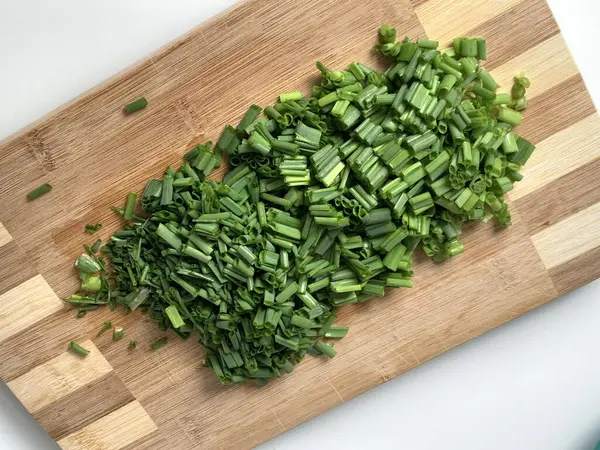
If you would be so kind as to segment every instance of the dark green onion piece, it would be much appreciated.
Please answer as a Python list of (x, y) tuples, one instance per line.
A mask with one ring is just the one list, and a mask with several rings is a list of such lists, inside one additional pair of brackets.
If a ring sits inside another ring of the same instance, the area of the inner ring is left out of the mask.
[(72, 341), (69, 344), (68, 349), (72, 352), (80, 356), (85, 357), (91, 352), (78, 344)]
[(27, 199), (30, 201), (34, 200), (38, 198), (51, 191), (52, 190), (52, 186), (50, 184), (46, 183), (33, 190), (27, 194)]
[(120, 327), (115, 327), (113, 331), (112, 340), (114, 341), (118, 341), (122, 339), (124, 335), (124, 328)]
[(128, 114), (141, 110), (147, 107), (148, 103), (148, 101), (143, 97), (142, 97), (125, 106), (125, 113)]
[(99, 337), (107, 331), (112, 328), (113, 324), (109, 321), (105, 321), (104, 325), (103, 326), (99, 331), (97, 334), (97, 337)]
[(131, 192), (128, 194), (124, 215), (124, 219), (128, 221), (132, 220), (134, 215), (135, 205), (137, 197), (136, 193)]
[(85, 227), (85, 232), (89, 234), (92, 234), (100, 230), (102, 226), (102, 223), (97, 223), (95, 224), (87, 224)]

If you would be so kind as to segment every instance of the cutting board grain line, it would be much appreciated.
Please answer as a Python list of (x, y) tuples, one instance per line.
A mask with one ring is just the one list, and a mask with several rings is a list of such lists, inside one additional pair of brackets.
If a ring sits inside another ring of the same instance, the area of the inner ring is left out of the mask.
[[(544, 0), (305, 0), (301, 2), (248, 0), (203, 24), (149, 57), (0, 144), (0, 375), (49, 433), (64, 449), (193, 449), (250, 448), (450, 349), (600, 276), (600, 230), (597, 225), (600, 201), (599, 119), (550, 9)], [(336, 344), (339, 356), (329, 361), (309, 357), (291, 374), (260, 388), (252, 386), (221, 386), (210, 371), (198, 367), (205, 353), (194, 340), (178, 341), (173, 335), (168, 346), (152, 353), (147, 344), (163, 335), (146, 315), (104, 311), (76, 320), (60, 300), (76, 290), (78, 282), (72, 262), (92, 238), (82, 232), (86, 223), (104, 223), (98, 236), (105, 239), (121, 224), (109, 207), (122, 204), (127, 191), (140, 191), (148, 178), (160, 177), (167, 164), (178, 164), (184, 151), (197, 142), (216, 139), (225, 123), (236, 123), (251, 103), (271, 104), (279, 92), (298, 88), (307, 91), (316, 79), (315, 60), (336, 68), (357, 60), (378, 67), (383, 62), (371, 52), (380, 23), (396, 25), (399, 36), (434, 38), (446, 43), (456, 35), (479, 35), (488, 39), (489, 68), (507, 91), (516, 72), (524, 71), (531, 76), (530, 105), (519, 131), (539, 145), (524, 171), (525, 180), (510, 193), (514, 225), (499, 231), (492, 223), (468, 225), (462, 238), (467, 252), (451, 261), (439, 265), (418, 254), (414, 289), (391, 291), (385, 298), (341, 309), (338, 322), (351, 326), (347, 338)], [(114, 344), (109, 335), (95, 336), (105, 319), (126, 328), (126, 339)], [(121, 107), (142, 94), (150, 99), (149, 109), (124, 118)], [(25, 202), (26, 193), (44, 181), (54, 184), (53, 192), (34, 202)], [(82, 359), (65, 351), (70, 339), (92, 348), (90, 357)], [(140, 347), (132, 352), (127, 350), (128, 339), (137, 339)]]

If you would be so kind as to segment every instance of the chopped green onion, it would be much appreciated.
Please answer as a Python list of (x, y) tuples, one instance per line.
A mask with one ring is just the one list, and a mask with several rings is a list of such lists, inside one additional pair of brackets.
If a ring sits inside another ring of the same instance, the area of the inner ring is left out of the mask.
[(112, 328), (113, 324), (109, 321), (105, 321), (104, 325), (103, 326), (97, 334), (97, 337), (99, 337), (107, 331)]
[[(332, 70), (317, 62), (321, 78), (306, 97), (298, 91), (281, 94), (273, 106), (251, 105), (236, 126), (226, 125), (214, 149), (210, 141), (187, 150), (180, 168), (167, 167), (161, 179), (149, 180), (139, 200), (145, 214), (135, 215), (137, 193), (130, 193), (124, 209), (114, 209), (125, 218), (123, 229), (114, 233), (100, 250), (101, 242), (83, 246), (87, 252), (77, 259), (82, 292), (65, 300), (77, 309), (78, 317), (103, 305), (146, 310), (161, 331), (170, 329), (182, 339), (197, 338), (207, 351), (206, 362), (223, 384), (253, 380), (260, 385), (293, 369), (307, 353), (336, 356), (333, 347), (320, 339), (345, 337), (347, 327), (333, 327), (339, 307), (386, 295), (386, 288), (412, 288), (413, 256), (418, 247), (438, 263), (465, 251), (459, 240), (463, 224), (495, 218), (502, 227), (510, 224), (511, 218), (505, 196), (522, 177), (521, 169), (536, 147), (512, 131), (521, 122), (530, 81), (523, 75), (516, 76), (512, 95), (498, 92), (498, 84), (479, 62), (487, 58), (487, 43), (481, 38), (461, 37), (453, 40), (451, 49), (438, 50), (439, 41), (424, 39), (396, 41), (396, 30), (386, 24), (379, 29), (379, 42), (374, 48), (391, 61), (387, 69), (381, 72), (354, 61), (343, 70)], [(213, 169), (222, 163), (225, 152), (230, 166), (222, 181), (209, 179)], [(154, 351), (167, 343), (166, 336), (150, 345)], [(121, 340), (125, 330), (115, 327), (112, 339)]]
[(125, 110), (124, 108), (126, 114), (130, 114), (146, 108), (148, 104), (148, 101), (143, 97), (142, 97), (125, 106)]
[(113, 331), (112, 340), (114, 341), (118, 341), (122, 339), (124, 335), (124, 328), (120, 327), (115, 327)]
[(33, 190), (27, 194), (27, 199), (30, 201), (34, 200), (38, 198), (51, 191), (52, 190), (52, 186), (50, 184), (46, 183)]
[(68, 348), (70, 351), (80, 356), (85, 357), (91, 352), (78, 344), (72, 341), (71, 341)]
[(99, 231), (102, 226), (102, 223), (98, 223), (94, 224), (87, 224), (85, 227), (85, 232), (89, 234), (92, 234), (98, 231)]

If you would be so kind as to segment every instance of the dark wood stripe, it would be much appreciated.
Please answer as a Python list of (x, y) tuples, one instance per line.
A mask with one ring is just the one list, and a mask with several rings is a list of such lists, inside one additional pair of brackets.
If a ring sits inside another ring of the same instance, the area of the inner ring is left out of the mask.
[(518, 199), (514, 203), (525, 223), (530, 236), (535, 234), (552, 225), (600, 201), (600, 190), (596, 187), (595, 183), (600, 173), (600, 158), (571, 172), (527, 195)]
[(586, 284), (600, 277), (600, 247), (592, 249), (568, 262), (550, 270), (549, 273), (559, 294), (562, 295)]
[(96, 334), (106, 320), (110, 320), (114, 323), (124, 323), (125, 312), (117, 310), (111, 313), (107, 308), (89, 313), (82, 319), (75, 319), (75, 313), (65, 304), (65, 309), (51, 315), (39, 322), (0, 343), (0, 378), (8, 382), (22, 375), (37, 366), (50, 360), (63, 353), (71, 340), (78, 341), (85, 338), (94, 337), (94, 342), (100, 349), (111, 341), (111, 334), (107, 333), (99, 338), (95, 338)]
[(430, 0), (410, 0), (410, 2), (414, 8), (421, 6), (429, 1)]
[(492, 220), (486, 223), (471, 223), (464, 226), (460, 241), (464, 246), (465, 252), (458, 257), (450, 259), (441, 264), (433, 262), (431, 258), (426, 256), (422, 250), (417, 251), (415, 258), (414, 282), (415, 286), (426, 285), (437, 279), (453, 280), (457, 277), (463, 277), (464, 267), (476, 267), (496, 258), (498, 254), (502, 253), (508, 248), (517, 248), (527, 241), (527, 230), (517, 214), (513, 214), (513, 222), (511, 226), (506, 228), (501, 228)]
[(134, 400), (134, 397), (114, 371), (107, 374), (90, 384), (68, 395), (45, 407), (33, 415), (53, 439), (57, 440), (84, 427)]
[(596, 112), (595, 108), (590, 97), (581, 75), (577, 74), (544, 93), (531, 100), (529, 104), (529, 108), (525, 111), (523, 124), (518, 127), (516, 131), (521, 135), (536, 144)]
[(500, 66), (515, 57), (555, 35), (560, 31), (548, 5), (545, 0), (525, 0), (512, 8), (470, 31), (467, 35), (474, 36), (481, 36), (487, 40), (487, 58), (486, 68), (490, 70)]
[(0, 247), (0, 295), (4, 293), (37, 275), (37, 271), (34, 269), (34, 265), (28, 259), (24, 252), (20, 248), (14, 240)]

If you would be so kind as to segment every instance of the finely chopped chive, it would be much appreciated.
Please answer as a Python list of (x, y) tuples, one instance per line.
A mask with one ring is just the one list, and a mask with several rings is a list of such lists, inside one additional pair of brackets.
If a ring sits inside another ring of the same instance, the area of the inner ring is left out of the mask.
[(99, 337), (107, 331), (112, 328), (113, 324), (109, 321), (105, 321), (104, 325), (102, 327), (97, 334), (97, 337)]
[(87, 224), (85, 227), (85, 232), (89, 234), (91, 234), (95, 233), (101, 229), (102, 225), (102, 223), (98, 223), (94, 224)]
[(68, 349), (75, 354), (80, 356), (85, 357), (91, 352), (78, 344), (72, 341), (69, 344)]
[(142, 97), (125, 106), (124, 110), (126, 114), (130, 114), (146, 108), (148, 104), (148, 101), (143, 97)]
[(134, 350), (137, 346), (137, 341), (135, 340), (131, 340), (128, 345), (128, 349), (130, 350)]
[(51, 191), (52, 190), (52, 186), (50, 184), (46, 183), (33, 190), (27, 194), (27, 199), (30, 201), (34, 200), (38, 198)]
[(115, 327), (113, 331), (112, 340), (114, 341), (118, 341), (122, 339), (124, 335), (124, 328), (120, 327)]
[[(480, 63), (488, 57), (483, 38), (455, 38), (452, 49), (440, 49), (437, 40), (396, 41), (396, 31), (387, 25), (380, 28), (378, 50), (391, 61), (388, 69), (381, 73), (355, 61), (344, 70), (332, 70), (317, 62), (322, 80), (307, 97), (298, 91), (283, 93), (273, 107), (250, 106), (237, 127), (226, 126), (213, 152), (211, 142), (190, 148), (179, 168), (168, 167), (161, 179), (149, 180), (139, 199), (145, 214), (134, 215), (136, 196), (131, 192), (123, 209), (115, 209), (125, 219), (124, 228), (113, 235), (99, 253), (99, 240), (77, 259), (83, 292), (66, 300), (81, 314), (104, 305), (146, 310), (162, 332), (170, 330), (183, 339), (197, 336), (207, 351), (206, 362), (222, 383), (254, 381), (259, 385), (294, 369), (307, 353), (332, 357), (337, 353), (324, 339), (341, 339), (349, 328), (335, 325), (338, 307), (384, 296), (386, 288), (412, 288), (413, 254), (419, 247), (437, 262), (459, 255), (464, 249), (459, 241), (464, 223), (494, 219), (503, 227), (512, 220), (504, 196), (522, 176), (519, 172), (536, 147), (511, 129), (522, 120), (530, 81), (523, 75), (517, 75), (512, 92), (499, 92), (499, 85)], [(206, 179), (219, 164), (225, 151), (231, 167), (222, 182)], [(165, 336), (149, 346), (155, 350), (168, 343)], [(120, 339), (125, 331), (116, 327), (112, 337)], [(113, 269), (109, 277), (105, 270), (105, 257)]]
[(124, 219), (128, 221), (133, 219), (136, 200), (137, 198), (137, 194), (132, 192), (131, 191), (128, 195), (126, 204), (124, 212)]

